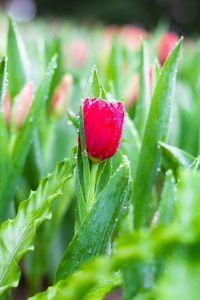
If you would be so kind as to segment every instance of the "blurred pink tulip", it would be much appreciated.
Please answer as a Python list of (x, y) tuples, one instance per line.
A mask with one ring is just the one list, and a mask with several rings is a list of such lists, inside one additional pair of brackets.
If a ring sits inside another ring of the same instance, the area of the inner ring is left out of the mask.
[(150, 34), (145, 30), (139, 27), (131, 25), (126, 25), (122, 27), (120, 31), (120, 38), (121, 40), (127, 48), (131, 51), (138, 51), (141, 47), (142, 40), (141, 37), (143, 37), (147, 40), (150, 36)]
[(34, 82), (30, 81), (26, 83), (21, 91), (14, 99), (14, 101), (11, 109), (10, 120), (10, 126), (12, 131), (16, 131), (20, 129), (22, 125), (30, 107), (32, 103), (33, 99), (33, 83)]
[(66, 113), (66, 109), (70, 98), (73, 81), (73, 78), (71, 74), (65, 74), (62, 78), (60, 83), (56, 89), (55, 93), (54, 94), (52, 103), (50, 109), (50, 116), (55, 119), (59, 119)]
[[(139, 94), (140, 78), (139, 73), (135, 73), (129, 83), (125, 94), (125, 102), (127, 107), (132, 107), (135, 103), (137, 100), (139, 96)], [(153, 72), (153, 67), (151, 64), (149, 67), (149, 91), (151, 95), (152, 84)]]
[(175, 46), (178, 41), (179, 41), (179, 37), (176, 33), (172, 32), (166, 32), (161, 38), (158, 51), (158, 56), (161, 66), (163, 65), (168, 56)]
[(7, 125), (9, 124), (10, 114), (10, 95), (8, 91), (7, 90), (4, 103), (3, 107), (5, 120)]
[(78, 67), (82, 67), (86, 64), (88, 56), (88, 52), (89, 52), (88, 46), (85, 40), (83, 39), (76, 39), (78, 40), (74, 40), (71, 45), (71, 52), (73, 60), (74, 65)]

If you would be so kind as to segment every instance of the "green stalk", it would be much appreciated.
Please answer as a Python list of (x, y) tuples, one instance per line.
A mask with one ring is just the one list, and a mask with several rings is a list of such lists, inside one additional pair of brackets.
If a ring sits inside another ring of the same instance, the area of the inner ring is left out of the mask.
[(89, 211), (91, 206), (92, 206), (94, 198), (95, 188), (96, 177), (99, 164), (99, 162), (94, 162), (92, 161), (90, 177), (89, 191), (89, 195), (87, 201), (87, 209), (89, 213)]

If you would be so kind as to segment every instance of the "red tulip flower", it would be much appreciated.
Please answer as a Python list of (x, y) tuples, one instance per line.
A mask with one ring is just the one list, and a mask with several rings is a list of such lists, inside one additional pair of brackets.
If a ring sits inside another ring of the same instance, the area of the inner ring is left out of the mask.
[[(106, 159), (111, 158), (117, 151), (121, 142), (123, 130), (124, 122), (124, 118), (125, 110), (123, 102), (115, 102), (109, 103), (105, 100), (96, 98), (91, 99), (87, 98), (84, 102), (83, 107), (83, 116), (85, 135), (87, 152), (89, 157), (94, 161), (102, 161)], [(78, 142), (79, 140), (79, 145), (81, 148), (80, 134), (79, 130)]]
[(167, 32), (162, 36), (159, 49), (159, 60), (161, 64), (162, 65), (163, 65), (168, 56), (175, 46), (176, 44), (179, 40), (179, 38), (177, 34), (173, 32)]

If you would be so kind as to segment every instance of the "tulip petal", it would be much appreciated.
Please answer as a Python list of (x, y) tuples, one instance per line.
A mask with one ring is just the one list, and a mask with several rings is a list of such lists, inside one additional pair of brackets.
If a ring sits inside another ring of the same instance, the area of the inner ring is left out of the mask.
[[(85, 131), (86, 143), (88, 155), (96, 158), (102, 161), (111, 157), (116, 153), (121, 142), (122, 135), (123, 131), (124, 119), (124, 106), (123, 102), (116, 102), (109, 103), (105, 100), (96, 98), (91, 99), (87, 98), (84, 102), (83, 111), (84, 125)], [(80, 144), (80, 132), (79, 134), (79, 146)]]

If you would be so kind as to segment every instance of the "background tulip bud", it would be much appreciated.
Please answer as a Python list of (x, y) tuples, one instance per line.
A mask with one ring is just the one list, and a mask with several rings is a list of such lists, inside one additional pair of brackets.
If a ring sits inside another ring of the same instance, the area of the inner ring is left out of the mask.
[(160, 43), (158, 56), (159, 58), (160, 64), (163, 65), (168, 56), (175, 46), (178, 41), (179, 41), (179, 37), (176, 33), (172, 32), (166, 32), (162, 37)]
[(70, 98), (73, 81), (73, 78), (71, 74), (66, 74), (62, 77), (61, 81), (54, 94), (53, 100), (50, 109), (50, 114), (53, 119), (59, 119), (65, 114), (67, 106), (68, 103)]
[(34, 82), (31, 81), (27, 82), (21, 91), (14, 99), (13, 105), (11, 111), (10, 122), (10, 126), (12, 131), (16, 131), (20, 129), (23, 123), (29, 109), (33, 100), (33, 83)]
[[(139, 73), (135, 73), (132, 77), (126, 89), (125, 96), (126, 101), (125, 103), (127, 107), (132, 107), (135, 103), (137, 100), (139, 96), (140, 82), (140, 77)], [(151, 95), (152, 83), (153, 71), (153, 67), (151, 64), (149, 67), (149, 91)]]
[(86, 41), (83, 39), (78, 39), (74, 41), (73, 42), (71, 45), (71, 52), (74, 65), (78, 67), (82, 67), (86, 65), (89, 50)]
[[(106, 159), (111, 158), (117, 151), (121, 142), (123, 130), (124, 122), (124, 118), (125, 110), (123, 102), (115, 102), (109, 103), (105, 100), (96, 98), (91, 99), (87, 98), (84, 102), (83, 107), (83, 115), (85, 134), (87, 152), (89, 157), (94, 161), (102, 161)], [(79, 143), (80, 148), (81, 147), (80, 132), (79, 133), (78, 139)]]
[(7, 90), (4, 103), (3, 107), (4, 111), (4, 115), (7, 126), (9, 124), (10, 114), (10, 95), (8, 91)]

